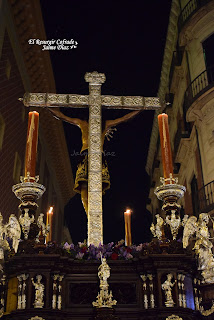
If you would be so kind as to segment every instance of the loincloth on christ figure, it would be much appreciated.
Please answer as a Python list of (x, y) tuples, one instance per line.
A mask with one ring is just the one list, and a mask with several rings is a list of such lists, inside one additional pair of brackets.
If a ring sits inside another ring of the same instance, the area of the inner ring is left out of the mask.
[[(83, 150), (80, 155), (80, 158), (78, 162), (75, 181), (74, 187), (74, 191), (81, 193), (81, 184), (87, 182), (88, 184), (88, 150)], [(110, 177), (106, 160), (104, 160), (104, 156), (102, 153), (102, 193), (105, 194), (105, 191), (110, 188)]]

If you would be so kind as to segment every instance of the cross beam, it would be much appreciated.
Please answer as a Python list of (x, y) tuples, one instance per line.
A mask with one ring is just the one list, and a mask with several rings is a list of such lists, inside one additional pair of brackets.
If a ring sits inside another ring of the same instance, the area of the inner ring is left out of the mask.
[(106, 79), (104, 74), (95, 72), (85, 74), (85, 81), (89, 83), (89, 95), (66, 94), (44, 93), (27, 93), (24, 95), (23, 102), (25, 106), (46, 107), (75, 107), (80, 108), (89, 107), (89, 128), (88, 163), (88, 245), (93, 244), (96, 246), (103, 242), (103, 231), (102, 208), (102, 143), (101, 139), (102, 133), (101, 112), (102, 106), (113, 109), (146, 110), (157, 109), (161, 107), (159, 98), (155, 97), (127, 96), (119, 96), (101, 95), (101, 86), (105, 81)]
[[(25, 93), (23, 100), (24, 106), (49, 107), (53, 108), (56, 107), (63, 107), (84, 108), (89, 106), (89, 95), (64, 94), (46, 93)], [(160, 108), (160, 102), (159, 98), (155, 97), (130, 96), (121, 96), (101, 95), (101, 105), (106, 108), (117, 109), (142, 110), (154, 110)]]

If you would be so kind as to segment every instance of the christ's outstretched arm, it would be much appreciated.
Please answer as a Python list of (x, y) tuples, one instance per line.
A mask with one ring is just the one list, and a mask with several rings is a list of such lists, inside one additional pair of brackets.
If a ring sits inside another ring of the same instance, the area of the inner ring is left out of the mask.
[(59, 119), (69, 123), (72, 124), (76, 125), (76, 126), (80, 127), (82, 123), (82, 120), (81, 120), (77, 118), (71, 118), (65, 115), (61, 112), (58, 110), (54, 110), (50, 108), (47, 109), (54, 115), (52, 116), (56, 117), (59, 121)]
[(115, 126), (116, 126), (121, 123), (125, 122), (129, 120), (138, 114), (141, 110), (137, 111), (135, 111), (131, 112), (120, 118), (118, 118), (114, 120), (107, 120), (106, 123), (106, 128), (107, 130), (112, 127)]

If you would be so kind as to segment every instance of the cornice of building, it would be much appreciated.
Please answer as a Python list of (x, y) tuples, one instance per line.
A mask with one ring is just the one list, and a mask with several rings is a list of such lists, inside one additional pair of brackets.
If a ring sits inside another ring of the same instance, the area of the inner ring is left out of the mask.
[[(172, 58), (173, 52), (175, 49), (177, 37), (177, 23), (178, 17), (180, 10), (179, 0), (172, 0), (171, 11), (170, 10), (169, 23), (167, 33), (166, 45), (165, 46), (162, 67), (160, 81), (158, 92), (158, 97), (163, 101), (165, 100), (165, 96), (168, 91), (169, 74)], [(157, 111), (155, 111), (152, 130), (151, 135), (150, 142), (147, 159), (146, 168), (146, 172), (151, 176), (152, 167), (154, 159), (156, 148), (158, 136), (158, 126), (157, 117), (159, 113), (161, 113), (164, 107)]]
[[(12, 17), (21, 49), (25, 67), (20, 71), (22, 73), (22, 78), (26, 79), (26, 73), (28, 77), (27, 89), (29, 87), (31, 92), (56, 92), (55, 83), (49, 52), (47, 51), (42, 51), (42, 46), (32, 45), (28, 43), (28, 39), (36, 39), (45, 40), (46, 36), (40, 4), (39, 0), (6, 0), (12, 14)], [(44, 110), (40, 110), (40, 123), (46, 144), (48, 146), (47, 151), (56, 175), (57, 184), (60, 191), (61, 200), (66, 204), (73, 195), (73, 177), (62, 123), (53, 118), (49, 113)], [(13, 26), (11, 25), (6, 28), (13, 28)]]
[(46, 37), (42, 14), (39, 0), (8, 0), (10, 4), (14, 22), (21, 47), (27, 72), (29, 74), (31, 82), (31, 90), (34, 92), (56, 92), (54, 77), (49, 53), (48, 51), (42, 51), (42, 47), (37, 45), (32, 45), (28, 43), (29, 39), (34, 39), (45, 40)]

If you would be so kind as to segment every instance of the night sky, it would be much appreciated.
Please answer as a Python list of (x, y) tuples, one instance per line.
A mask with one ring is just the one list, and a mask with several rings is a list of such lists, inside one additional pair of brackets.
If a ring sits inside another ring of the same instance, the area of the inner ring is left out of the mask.
[[(169, 0), (133, 1), (110, 0), (106, 1), (70, 1), (66, 0), (56, 1), (40, 0), (41, 4), (47, 39), (73, 39), (78, 42), (77, 48), (67, 51), (50, 51), (51, 59), (55, 78), (57, 93), (88, 94), (88, 85), (84, 80), (85, 73), (94, 71), (103, 72), (106, 76), (106, 81), (102, 86), (102, 94), (111, 95), (125, 95), (156, 96), (158, 88), (171, 3)], [(124, 239), (124, 224), (123, 213), (128, 206), (133, 210), (132, 221), (132, 237), (135, 244), (150, 240), (149, 224), (151, 223), (151, 215), (146, 210), (146, 202), (149, 190), (149, 178), (145, 171), (145, 167), (154, 112), (150, 111), (144, 111), (128, 122), (119, 125), (112, 139), (104, 144), (104, 150), (115, 155), (106, 156), (109, 168), (111, 180), (111, 189), (107, 191), (103, 199), (104, 239), (104, 243)], [(74, 242), (82, 241), (87, 237), (86, 228), (86, 218), (79, 194), (76, 194), (69, 202), (65, 209), (65, 219)], [(64, 127), (74, 176), (76, 171), (77, 160), (73, 152), (81, 150), (81, 133), (79, 128), (65, 123)], [(88, 109), (62, 109), (64, 113), (72, 117), (84, 117)], [(128, 111), (109, 110), (104, 113), (105, 119), (111, 119), (123, 116)]]

